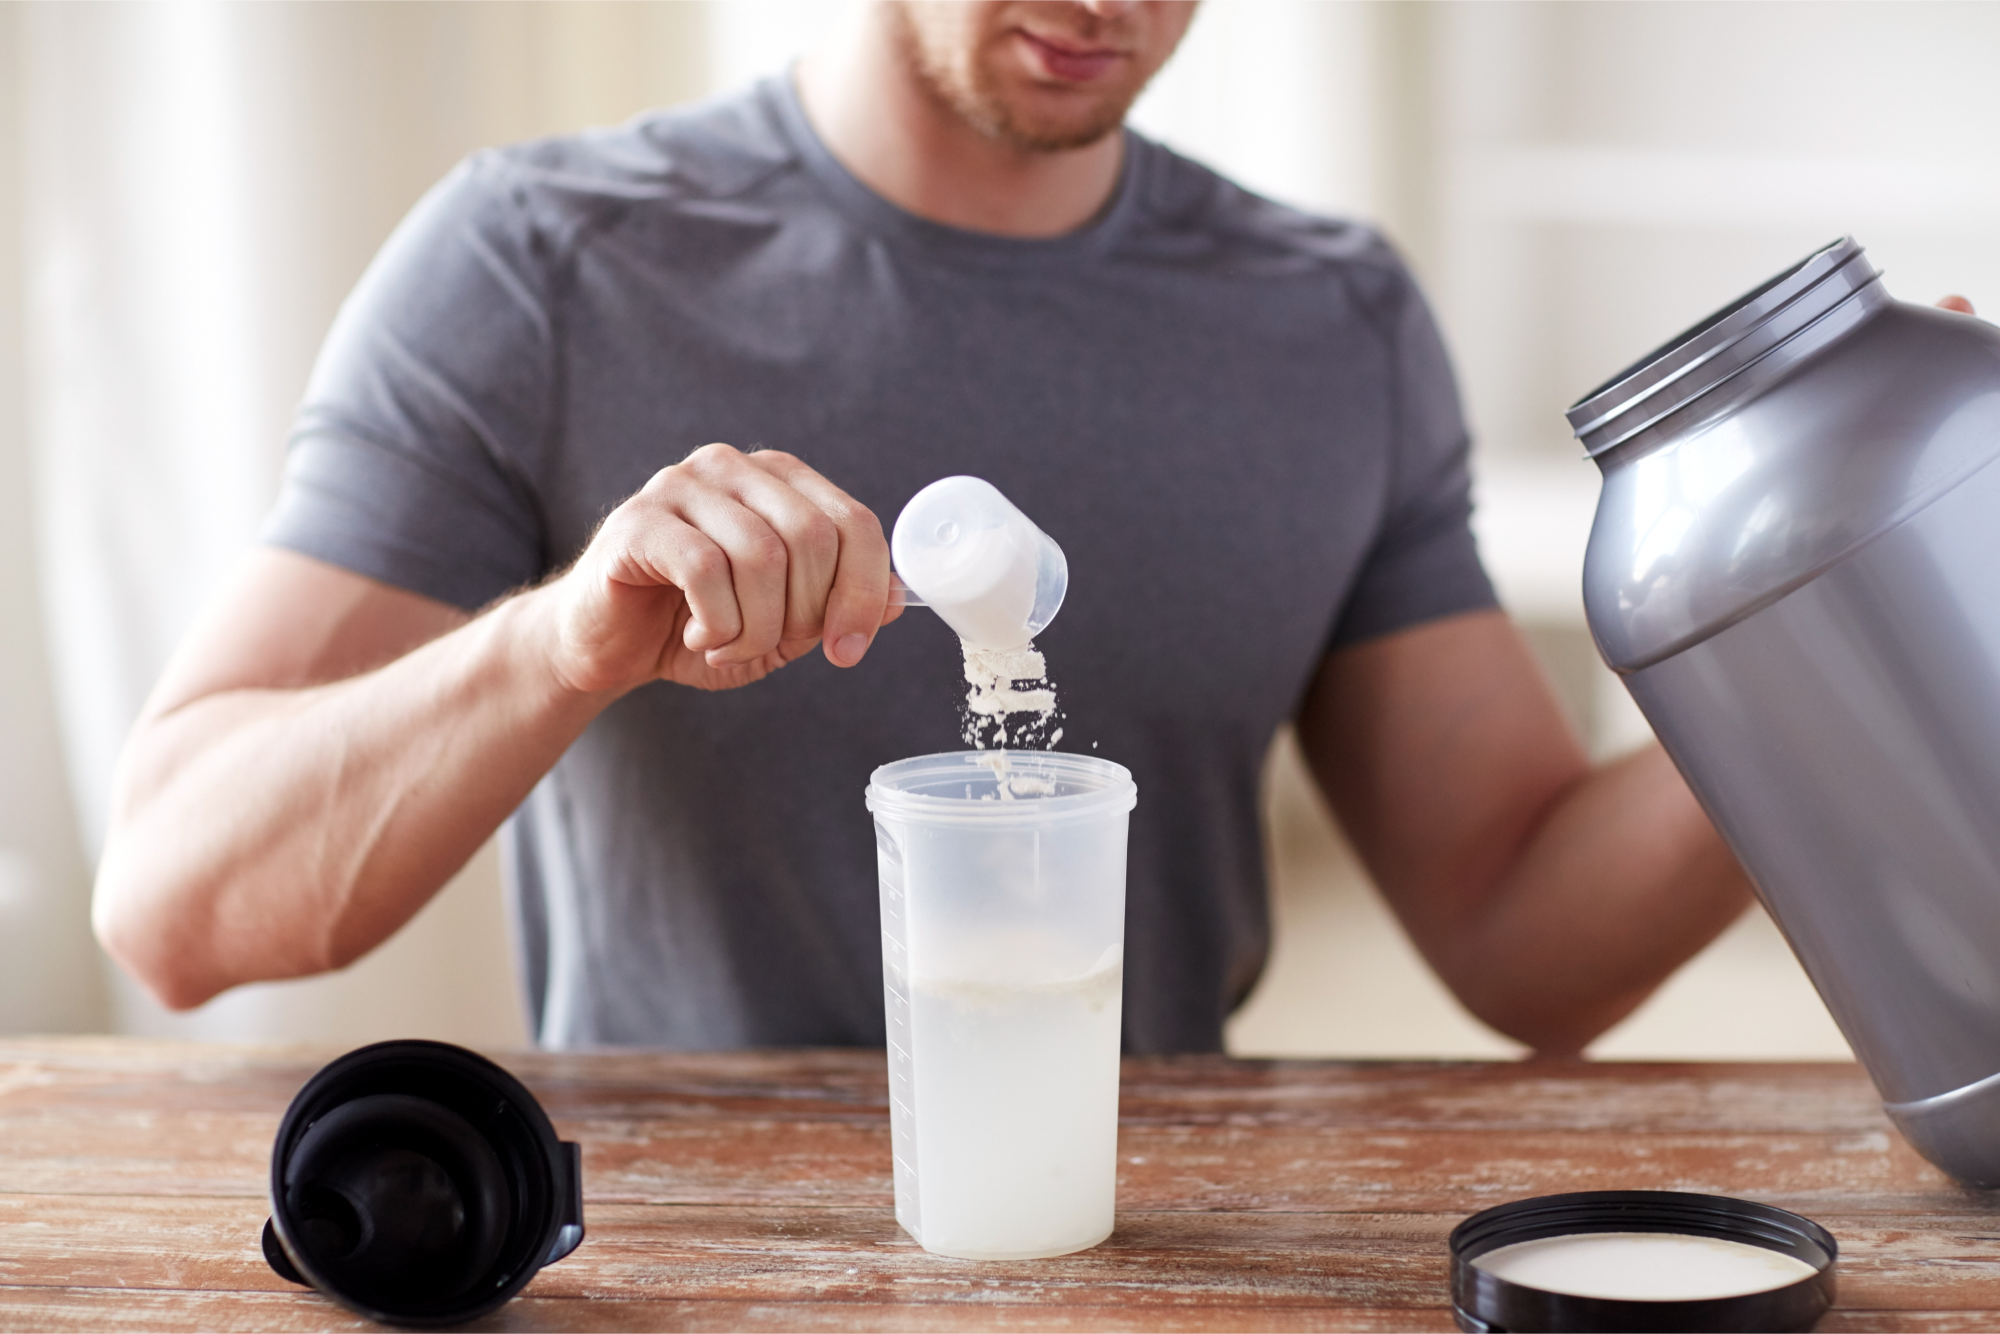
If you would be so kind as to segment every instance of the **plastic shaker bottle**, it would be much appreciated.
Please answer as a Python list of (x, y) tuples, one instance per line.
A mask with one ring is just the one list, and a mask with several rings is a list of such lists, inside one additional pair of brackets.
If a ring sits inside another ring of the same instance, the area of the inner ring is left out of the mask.
[(927, 1251), (969, 1259), (1016, 1259), (1060, 1255), (1092, 1247), (1111, 1233), (1114, 1214), (1127, 820), (1137, 798), (1129, 771), (1100, 758), (1041, 752), (977, 752), (921, 756), (878, 768), (866, 792), (877, 832), (897, 1219)]

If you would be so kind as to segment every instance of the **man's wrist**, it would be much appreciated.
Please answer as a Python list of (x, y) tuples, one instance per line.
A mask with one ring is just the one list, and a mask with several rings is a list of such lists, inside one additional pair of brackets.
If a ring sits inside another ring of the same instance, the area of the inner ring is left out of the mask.
[(520, 683), (540, 706), (560, 714), (579, 712), (591, 717), (632, 688), (635, 683), (606, 685), (593, 680), (590, 673), (582, 671), (565, 633), (564, 577), (526, 591), (495, 607), (488, 617), (502, 653)]

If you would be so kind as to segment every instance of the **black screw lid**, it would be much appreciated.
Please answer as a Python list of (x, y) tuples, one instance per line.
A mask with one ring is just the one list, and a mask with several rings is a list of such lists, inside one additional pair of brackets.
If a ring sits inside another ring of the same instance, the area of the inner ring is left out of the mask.
[(385, 1323), (415, 1326), (453, 1325), (488, 1313), (518, 1293), (542, 1266), (562, 1258), (582, 1240), (580, 1156), (576, 1144), (561, 1142), (534, 1096), (501, 1066), (462, 1048), (426, 1040), (379, 1043), (347, 1054), (320, 1070), (297, 1095), (281, 1123), (272, 1155), (271, 1214), (262, 1239), (267, 1260), (287, 1280), (309, 1284), (358, 1313)]

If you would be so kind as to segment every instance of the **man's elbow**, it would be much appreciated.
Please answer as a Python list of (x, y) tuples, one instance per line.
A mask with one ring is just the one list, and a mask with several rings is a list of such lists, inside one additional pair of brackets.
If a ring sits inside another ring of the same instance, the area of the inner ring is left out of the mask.
[(92, 924), (98, 943), (120, 967), (165, 1007), (178, 1012), (195, 1008), (226, 989), (226, 984), (217, 982), (207, 961), (185, 946), (185, 926), (167, 919), (121, 871), (117, 860), (108, 852), (93, 893)]
[(1587, 998), (1564, 992), (1539, 992), (1527, 989), (1469, 988), (1457, 989), (1461, 1001), (1477, 1019), (1507, 1037), (1523, 1044), (1537, 1057), (1566, 1058), (1580, 1056), (1587, 1046), (1637, 1007), (1647, 993), (1625, 994), (1607, 998)]

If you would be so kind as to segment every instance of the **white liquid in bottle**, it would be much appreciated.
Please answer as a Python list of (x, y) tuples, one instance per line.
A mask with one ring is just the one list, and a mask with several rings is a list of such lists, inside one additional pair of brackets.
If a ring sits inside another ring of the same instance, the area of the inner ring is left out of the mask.
[(1122, 960), (1115, 955), (1083, 976), (1046, 983), (966, 982), (917, 977), (909, 981), (921, 1243), (932, 1252), (968, 1259), (1019, 1259), (1066, 1254), (1096, 1245), (1112, 1231), (1115, 1196)]

